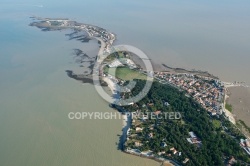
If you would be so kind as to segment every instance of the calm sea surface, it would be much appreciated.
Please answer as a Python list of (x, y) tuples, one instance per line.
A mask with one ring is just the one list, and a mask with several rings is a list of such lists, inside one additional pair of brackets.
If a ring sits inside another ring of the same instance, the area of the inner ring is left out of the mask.
[(77, 68), (72, 53), (74, 48), (79, 48), (93, 55), (97, 54), (98, 46), (96, 40), (83, 44), (76, 41), (70, 41), (64, 36), (66, 32), (42, 32), (34, 27), (27, 26), (32, 20), (28, 18), (33, 15), (44, 17), (67, 17), (80, 22), (94, 24), (107, 29), (117, 34), (117, 45), (122, 43), (133, 45), (141, 49), (157, 63), (165, 63), (170, 66), (206, 70), (220, 77), (226, 81), (246, 81), (250, 84), (249, 70), (250, 50), (250, 1), (211, 1), (207, 2), (193, 1), (146, 1), (138, 0), (116, 1), (118, 0), (104, 1), (91, 0), (63, 2), (58, 0), (24, 1), (20, 2), (16, 0), (9, 1), (1, 0), (0, 11), (0, 131), (0, 165), (6, 166), (79, 165), (94, 166), (98, 165), (113, 166), (123, 165), (128, 166), (158, 166), (156, 162), (124, 154), (117, 150), (118, 134), (121, 134), (122, 120), (68, 120), (68, 112), (116, 112), (109, 108), (107, 103), (100, 98), (92, 85), (83, 84), (67, 77), (65, 70)]

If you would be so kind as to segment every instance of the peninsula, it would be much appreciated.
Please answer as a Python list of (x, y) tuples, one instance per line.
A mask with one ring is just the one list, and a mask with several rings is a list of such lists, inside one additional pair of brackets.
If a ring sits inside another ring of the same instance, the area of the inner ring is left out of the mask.
[[(231, 115), (226, 102), (226, 95), (227, 87), (232, 86), (247, 86), (242, 83), (237, 82), (233, 83), (227, 83), (220, 80), (216, 77), (206, 72), (198, 71), (190, 71), (178, 68), (171, 68), (165, 65), (168, 71), (150, 71), (154, 73), (154, 80), (152, 88), (145, 98), (136, 103), (126, 106), (110, 105), (125, 115), (126, 121), (120, 143), (120, 149), (125, 152), (131, 154), (154, 159), (161, 162), (168, 161), (175, 165), (231, 165), (235, 164), (242, 165), (246, 165), (250, 163), (250, 148), (249, 137), (243, 134), (237, 126), (233, 116)], [(97, 64), (103, 55), (110, 55), (104, 60), (99, 77), (111, 88), (113, 93), (117, 93), (115, 87), (113, 86), (114, 82), (122, 86), (129, 80), (136, 80), (139, 87), (127, 92), (123, 92), (119, 94), (123, 99), (138, 93), (145, 83), (145, 77), (147, 74), (139, 64), (129, 63), (125, 65), (121, 62), (124, 57), (129, 59), (133, 56), (127, 51), (111, 53), (112, 46), (116, 38), (115, 34), (97, 26), (80, 23), (66, 19), (57, 19), (32, 17), (37, 20), (33, 22), (29, 25), (39, 27), (43, 31), (51, 31), (69, 29), (76, 31), (83, 31), (87, 33), (79, 36), (71, 36), (71, 38), (84, 42), (94, 38), (101, 44), (100, 49), (95, 61)], [(172, 112), (181, 112), (182, 118), (177, 120), (171, 119), (166, 120), (157, 118), (149, 118), (145, 115), (149, 113), (156, 115), (156, 116)], [(91, 74), (78, 76), (71, 71), (67, 71), (68, 75), (75, 79), (80, 80), (92, 79), (91, 75), (96, 73), (91, 72)], [(128, 116), (128, 113), (134, 113), (144, 115), (137, 117)], [(118, 68), (118, 72), (114, 73), (111, 69)]]

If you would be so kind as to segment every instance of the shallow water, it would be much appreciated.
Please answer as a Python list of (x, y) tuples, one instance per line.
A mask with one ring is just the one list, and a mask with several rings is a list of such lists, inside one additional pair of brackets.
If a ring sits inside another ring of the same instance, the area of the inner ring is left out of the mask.
[(249, 100), (250, 96), (250, 88), (238, 87), (232, 87), (234, 88), (229, 88), (230, 96), (228, 101), (233, 107), (233, 114), (237, 115), (235, 117), (236, 119), (240, 119), (244, 121), (246, 125), (250, 126), (250, 104)]
[(114, 112), (103, 99), (99, 97), (92, 85), (84, 84), (68, 78), (65, 72), (66, 69), (73, 69), (77, 67), (72, 56), (72, 48), (76, 47), (80, 47), (90, 53), (92, 48), (94, 54), (93, 44), (90, 43), (83, 46), (80, 42), (68, 41), (63, 32), (51, 32), (45, 33), (31, 27), (25, 27), (22, 31), (25, 35), (19, 33), (15, 36), (19, 41), (13, 49), (5, 47), (5, 53), (9, 53), (10, 57), (5, 64), (9, 63), (7, 67), (1, 66), (0, 125), (1, 138), (0, 141), (0, 156), (1, 165), (106, 165), (131, 165), (132, 162), (136, 165), (158, 165), (157, 163), (136, 157), (124, 154), (117, 150), (116, 142), (120, 141), (117, 134), (121, 134), (122, 124), (122, 120), (69, 120), (68, 115), (69, 112)]

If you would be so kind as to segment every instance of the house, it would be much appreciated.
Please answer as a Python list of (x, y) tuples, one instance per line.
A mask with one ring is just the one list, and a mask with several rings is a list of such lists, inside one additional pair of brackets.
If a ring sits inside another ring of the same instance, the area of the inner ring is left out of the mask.
[(153, 133), (149, 133), (148, 137), (149, 135), (149, 138), (153, 138)]
[(161, 145), (163, 147), (167, 147), (167, 144), (164, 142), (162, 142)]
[(173, 147), (169, 149), (172, 151), (176, 149)]
[(158, 156), (159, 155), (165, 154), (165, 151), (160, 151), (162, 152), (158, 152)]
[(194, 132), (190, 131), (192, 132), (189, 132), (190, 138), (187, 138), (187, 141), (192, 144), (201, 144), (201, 142)]
[(244, 139), (241, 139), (240, 141), (240, 145), (244, 147), (245, 145)]
[(213, 116), (215, 116), (217, 114), (216, 111), (212, 111), (211, 114)]
[(149, 150), (141, 152), (141, 154), (148, 157), (153, 155), (153, 151)]
[(140, 127), (136, 127), (136, 132), (142, 132), (143, 130), (144, 129)]
[(200, 142), (196, 139), (198, 138), (191, 138), (192, 143), (198, 143)]
[(141, 142), (137, 141), (135, 143), (136, 148), (137, 147), (139, 147), (143, 145)]
[(174, 154), (176, 154), (178, 152), (174, 147), (170, 149), (173, 153)]
[(232, 156), (228, 162), (227, 166), (230, 166), (236, 163), (236, 161), (234, 157)]
[(165, 101), (164, 104), (165, 106), (169, 106), (170, 104), (169, 103)]
[(245, 142), (246, 146), (250, 148), (250, 141), (246, 139)]
[(148, 103), (148, 106), (154, 106), (154, 103)]
[(162, 111), (157, 110), (159, 111), (155, 111), (154, 114), (157, 116), (162, 113), (160, 112)]
[(115, 61), (110, 64), (109, 65), (110, 68), (115, 68), (116, 67), (123, 66), (123, 64), (118, 60)]
[(191, 137), (192, 138), (196, 138), (197, 136), (193, 133), (195, 132), (190, 131), (192, 132), (189, 132), (189, 134)]
[(240, 140), (240, 145), (247, 153), (248, 154), (250, 155), (250, 144), (248, 139), (245, 140), (243, 139)]
[(185, 159), (183, 162), (183, 164), (186, 164), (189, 160), (190, 159), (186, 158)]

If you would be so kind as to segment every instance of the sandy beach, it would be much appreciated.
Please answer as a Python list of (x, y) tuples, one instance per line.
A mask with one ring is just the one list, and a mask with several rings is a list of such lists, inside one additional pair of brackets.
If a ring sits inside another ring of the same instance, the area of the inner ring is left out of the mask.
[(234, 114), (236, 119), (240, 119), (244, 121), (246, 124), (246, 125), (250, 126), (250, 88), (240, 87), (230, 87), (229, 89), (228, 87), (229, 93), (229, 97), (227, 101), (227, 102), (233, 106), (233, 114)]
[(235, 125), (236, 124), (235, 115), (227, 109), (226, 110), (226, 106), (225, 106), (229, 98), (228, 94), (227, 96), (226, 94), (224, 103), (225, 113), (226, 117), (228, 117), (228, 120)]

